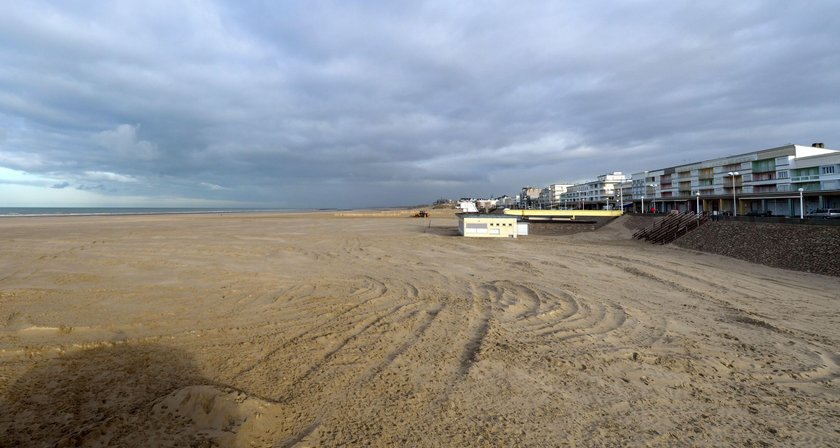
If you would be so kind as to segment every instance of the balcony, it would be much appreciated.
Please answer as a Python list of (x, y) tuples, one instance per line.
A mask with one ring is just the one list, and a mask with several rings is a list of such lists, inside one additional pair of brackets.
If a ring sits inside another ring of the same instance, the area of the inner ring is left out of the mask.
[(777, 192), (797, 192), (800, 187), (805, 191), (817, 191), (822, 189), (820, 183), (812, 183), (810, 184), (800, 184), (796, 185), (784, 184), (777, 186)]
[(774, 173), (777, 169), (775, 165), (773, 164), (768, 165), (764, 166), (753, 164), (751, 171), (755, 174), (766, 173)]
[(755, 171), (752, 175), (752, 181), (758, 181), (775, 180), (776, 178), (776, 173), (774, 170), (773, 172), (755, 173)]
[(791, 182), (804, 182), (815, 181), (819, 181), (820, 177), (819, 175), (812, 175), (808, 176), (800, 176), (792, 177), (790, 178)]
[(749, 183), (752, 185), (776, 185), (778, 181), (779, 180), (773, 179), (769, 179), (771, 180), (761, 180), (757, 181), (755, 180)]

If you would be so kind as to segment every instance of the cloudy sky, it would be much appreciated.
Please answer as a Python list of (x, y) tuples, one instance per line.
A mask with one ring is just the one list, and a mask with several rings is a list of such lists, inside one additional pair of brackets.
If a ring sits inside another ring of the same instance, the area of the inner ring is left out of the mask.
[(428, 203), (440, 197), (516, 194), (521, 186), (577, 182), (611, 171), (632, 172), (794, 143), (825, 142), (827, 147), (840, 148), (840, 1), (705, 1), (393, 2), (389, 1), (211, 2), (166, 2), (7, 1), (0, 16), (0, 206), (176, 206), (357, 207)]

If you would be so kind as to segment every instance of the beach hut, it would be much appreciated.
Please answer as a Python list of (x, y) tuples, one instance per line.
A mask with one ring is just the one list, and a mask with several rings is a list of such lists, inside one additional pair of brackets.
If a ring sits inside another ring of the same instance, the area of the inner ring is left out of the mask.
[(459, 222), (459, 233), (466, 237), (484, 237), (507, 238), (516, 238), (518, 235), (517, 217), (509, 215), (488, 214), (462, 213), (458, 214)]

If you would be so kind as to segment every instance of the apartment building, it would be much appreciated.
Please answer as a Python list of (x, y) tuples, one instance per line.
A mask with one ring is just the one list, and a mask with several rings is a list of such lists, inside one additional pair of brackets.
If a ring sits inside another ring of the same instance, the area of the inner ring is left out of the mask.
[(622, 186), (629, 181), (628, 177), (620, 172), (612, 172), (614, 173), (605, 174), (598, 176), (597, 179), (589, 182), (567, 186), (565, 192), (560, 194), (559, 203), (563, 208), (570, 208), (581, 209), (588, 208), (592, 209), (611, 208), (616, 208), (622, 195)]
[(618, 199), (622, 202), (621, 208), (626, 211), (633, 208), (633, 180), (631, 176), (624, 181), (616, 184), (615, 189), (616, 187)]
[[(798, 191), (799, 187), (808, 192), (817, 191), (827, 192), (835, 190), (840, 190), (840, 152), (833, 154), (826, 154), (797, 158), (791, 161), (789, 168), (790, 184), (790, 189)], [(836, 204), (824, 206), (827, 208), (836, 208)]]
[(572, 185), (570, 184), (552, 184), (548, 186), (549, 194), (552, 205), (557, 205), (561, 202), (562, 196)]
[(696, 209), (699, 202), (701, 211), (713, 211), (739, 214), (759, 210), (768, 210), (777, 215), (795, 215), (799, 213), (799, 189), (802, 188), (805, 211), (815, 208), (832, 207), (840, 201), (840, 151), (825, 148), (820, 142), (810, 146), (790, 145), (633, 174), (632, 189), (634, 207), (640, 209), (653, 207), (662, 212), (674, 210), (687, 211)]
[(530, 208), (539, 203), (539, 199), (542, 189), (537, 187), (529, 186), (523, 187), (519, 196), (519, 208), (525, 209)]
[(562, 196), (572, 184), (552, 184), (541, 190), (536, 205), (531, 208), (550, 209), (557, 209), (562, 207)]

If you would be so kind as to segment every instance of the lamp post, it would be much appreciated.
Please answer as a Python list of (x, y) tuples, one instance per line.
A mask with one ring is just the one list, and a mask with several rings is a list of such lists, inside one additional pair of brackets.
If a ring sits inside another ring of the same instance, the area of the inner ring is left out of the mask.
[(654, 192), (652, 201), (654, 205), (654, 210), (655, 212), (658, 211), (658, 210), (656, 206), (656, 187), (657, 185), (653, 183), (646, 185), (654, 188)]
[(700, 191), (697, 191), (696, 194), (696, 211), (697, 219), (701, 218), (700, 217)]
[(804, 219), (804, 200), (803, 196), (804, 188), (799, 188), (798, 191), (799, 191), (800, 201), (800, 219)]
[(623, 197), (623, 190), (621, 186), (621, 184), (619, 184), (619, 197), (620, 209), (623, 215), (624, 208)]
[(733, 197), (733, 216), (737, 217), (737, 206), (736, 197), (735, 180), (735, 176), (737, 176), (741, 173), (737, 172), (728, 172), (728, 175), (730, 175), (732, 179)]

